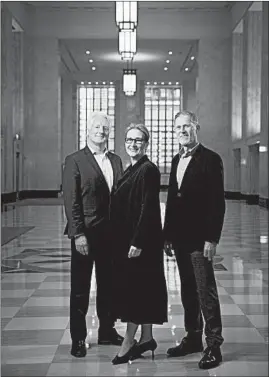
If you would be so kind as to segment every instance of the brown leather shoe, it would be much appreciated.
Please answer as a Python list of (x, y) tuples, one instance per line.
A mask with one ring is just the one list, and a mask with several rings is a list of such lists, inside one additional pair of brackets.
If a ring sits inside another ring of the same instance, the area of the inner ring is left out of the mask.
[(203, 347), (202, 340), (192, 340), (188, 337), (184, 337), (179, 345), (175, 347), (169, 348), (167, 351), (167, 355), (170, 357), (177, 357), (184, 356), (188, 354), (199, 352), (203, 352)]

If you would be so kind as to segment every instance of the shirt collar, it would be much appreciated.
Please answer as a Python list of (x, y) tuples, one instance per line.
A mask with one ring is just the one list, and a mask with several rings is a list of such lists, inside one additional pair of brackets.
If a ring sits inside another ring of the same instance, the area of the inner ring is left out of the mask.
[(193, 155), (195, 152), (200, 143), (198, 142), (194, 147), (186, 152), (185, 152), (183, 147), (180, 148), (179, 152), (180, 158), (183, 157), (181, 158), (186, 158), (192, 156), (193, 156)]
[(95, 151), (88, 145), (89, 150), (93, 153), (92, 154), (97, 156), (98, 155), (107, 155), (108, 151), (108, 150), (106, 147), (102, 153), (98, 153)]

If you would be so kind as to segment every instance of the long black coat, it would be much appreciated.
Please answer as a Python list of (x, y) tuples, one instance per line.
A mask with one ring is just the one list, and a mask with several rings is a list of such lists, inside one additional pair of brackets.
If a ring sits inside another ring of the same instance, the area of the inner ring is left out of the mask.
[[(159, 196), (160, 186), (160, 174), (158, 168), (148, 160), (147, 156), (143, 156), (134, 166), (130, 166), (119, 181), (118, 186), (112, 197), (111, 218), (114, 230), (114, 247), (116, 279), (117, 283), (114, 300), (116, 317), (124, 321), (130, 321), (138, 324), (149, 323), (161, 324), (167, 321), (167, 293), (163, 262), (163, 243)], [(135, 258), (128, 258), (129, 249), (131, 245), (142, 249), (140, 256)]]

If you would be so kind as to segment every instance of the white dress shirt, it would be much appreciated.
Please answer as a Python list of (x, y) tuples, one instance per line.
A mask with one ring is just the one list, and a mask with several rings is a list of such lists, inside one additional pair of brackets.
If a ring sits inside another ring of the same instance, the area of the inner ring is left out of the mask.
[(198, 143), (191, 149), (186, 152), (182, 152), (182, 150), (178, 153), (180, 153), (180, 157), (179, 162), (177, 167), (177, 171), (176, 176), (177, 177), (178, 189), (180, 189), (185, 172), (192, 158), (193, 153), (198, 146), (200, 144)]
[(110, 192), (111, 192), (113, 184), (113, 171), (111, 163), (107, 155), (108, 151), (106, 148), (103, 153), (98, 153), (91, 148), (89, 146), (90, 151), (92, 152), (94, 157), (98, 164), (105, 178), (109, 188)]

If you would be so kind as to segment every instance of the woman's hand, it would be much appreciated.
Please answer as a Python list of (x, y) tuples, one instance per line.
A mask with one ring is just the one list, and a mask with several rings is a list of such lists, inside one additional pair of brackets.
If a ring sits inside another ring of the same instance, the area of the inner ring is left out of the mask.
[(128, 258), (132, 258), (140, 256), (142, 249), (138, 248), (134, 246), (130, 246), (129, 252), (128, 254)]

